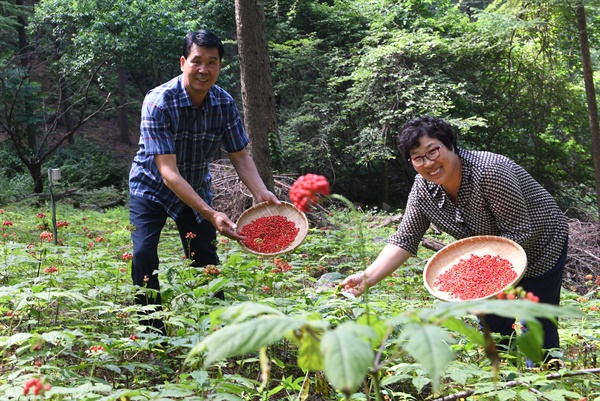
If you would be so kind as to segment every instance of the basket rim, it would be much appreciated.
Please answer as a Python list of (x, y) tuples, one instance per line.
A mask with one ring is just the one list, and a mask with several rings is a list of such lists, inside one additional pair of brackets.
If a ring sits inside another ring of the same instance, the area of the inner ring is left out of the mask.
[(279, 213), (270, 214), (274, 216), (277, 215), (288, 217), (292, 215), (295, 217), (292, 221), (299, 230), (295, 240), (289, 247), (274, 253), (266, 253), (253, 250), (245, 246), (242, 241), (238, 240), (238, 242), (244, 251), (260, 256), (269, 257), (275, 256), (291, 252), (298, 248), (307, 236), (309, 223), (305, 214), (291, 203), (289, 202), (283, 201), (279, 204), (270, 201), (266, 201), (254, 205), (244, 211), (237, 220), (236, 225), (236, 230), (238, 231), (254, 220), (252, 220), (242, 225), (243, 220), (256, 211), (272, 208)]
[[(423, 271), (423, 279), (424, 285), (430, 294), (440, 300), (454, 302), (463, 302), (468, 301), (449, 296), (443, 292), (437, 291), (429, 281), (430, 271), (433, 265), (441, 258), (446, 256), (446, 254), (466, 245), (479, 243), (484, 244), (501, 244), (504, 246), (508, 246), (517, 252), (517, 257), (513, 257), (511, 261), (513, 268), (517, 273), (517, 277), (504, 288), (517, 285), (524, 276), (527, 266), (527, 256), (522, 246), (509, 238), (492, 235), (480, 235), (465, 238), (455, 241), (447, 245), (435, 253), (428, 261)], [(472, 249), (462, 253), (462, 256), (453, 258), (453, 262), (447, 263), (435, 274), (434, 278), (455, 264), (459, 259), (474, 253)], [(497, 294), (491, 294), (484, 297), (467, 300), (472, 301), (494, 298)], [(503, 257), (507, 258), (500, 253), (491, 253)], [(519, 263), (515, 266), (515, 260)], [(485, 252), (485, 254), (490, 254), (490, 252)]]

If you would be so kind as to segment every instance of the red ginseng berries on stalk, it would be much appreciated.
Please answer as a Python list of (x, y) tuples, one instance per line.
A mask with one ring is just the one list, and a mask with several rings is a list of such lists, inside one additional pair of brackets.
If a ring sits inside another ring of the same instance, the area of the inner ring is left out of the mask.
[(258, 218), (247, 224), (240, 230), (239, 234), (246, 237), (242, 242), (247, 248), (256, 252), (268, 254), (276, 253), (286, 249), (294, 242), (299, 231), (295, 224), (284, 216), (274, 215), (276, 216), (266, 216)]
[(460, 260), (454, 265), (436, 278), (433, 285), (440, 291), (446, 292), (454, 297), (463, 300), (470, 300), (483, 298), (497, 293), (503, 289), (518, 276), (509, 260), (496, 256), (486, 255), (482, 256), (472, 255), (469, 258)]
[(318, 195), (328, 196), (330, 192), (330, 186), (325, 176), (313, 174), (307, 174), (299, 177), (292, 186), (290, 190), (289, 196), (295, 207), (304, 212), (309, 212), (312, 204), (318, 202)]

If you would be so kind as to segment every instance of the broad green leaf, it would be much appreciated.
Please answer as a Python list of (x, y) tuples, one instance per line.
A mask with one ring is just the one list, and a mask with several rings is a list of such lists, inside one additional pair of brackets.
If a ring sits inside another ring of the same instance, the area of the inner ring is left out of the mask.
[(361, 337), (365, 332), (366, 327), (350, 322), (339, 326), (334, 330), (327, 332), (323, 337), (321, 341), (321, 349), (324, 359), (324, 371), (328, 380), (333, 387), (347, 395), (351, 394), (362, 382), (373, 363), (374, 357), (374, 352), (369, 341), (365, 341)]
[(250, 302), (245, 302), (215, 311), (210, 314), (211, 320), (213, 324), (217, 324), (221, 322), (227, 322), (236, 323), (244, 321), (250, 318), (265, 314), (274, 315), (282, 315), (284, 314), (277, 309), (267, 305)]
[(581, 395), (581, 394), (571, 391), (564, 389), (553, 389), (549, 391), (544, 393), (545, 394), (543, 395), (548, 397), (548, 399), (555, 400), (563, 400), (580, 399)]
[(561, 306), (531, 302), (527, 300), (482, 300), (480, 301), (450, 302), (440, 302), (435, 304), (436, 308), (422, 310), (419, 316), (426, 321), (433, 321), (430, 319), (442, 319), (453, 316), (461, 316), (487, 314), (494, 314), (509, 318), (515, 318), (521, 320), (533, 320), (540, 318), (580, 317), (584, 314), (577, 308), (570, 306)]
[(324, 363), (320, 348), (320, 343), (316, 337), (305, 331), (300, 341), (300, 346), (298, 352), (298, 364), (301, 369), (309, 371), (318, 371), (323, 369)]
[(204, 363), (207, 366), (218, 360), (241, 355), (256, 351), (260, 348), (271, 344), (282, 339), (289, 331), (296, 330), (306, 324), (305, 319), (283, 316), (265, 316), (236, 324), (232, 324), (212, 333), (191, 350), (186, 360), (200, 352), (207, 351)]
[(454, 358), (454, 354), (448, 345), (454, 341), (448, 332), (437, 326), (429, 325), (420, 325), (414, 324), (404, 328), (401, 339), (408, 342), (403, 346), (417, 362), (421, 364), (431, 379), (434, 391), (438, 391), (440, 378), (442, 373)]
[(517, 399), (517, 393), (515, 390), (509, 389), (505, 389), (497, 392), (496, 394), (498, 398), (498, 401), (512, 401), (516, 399)]
[(420, 375), (415, 377), (411, 380), (414, 386), (417, 390), (418, 392), (422, 392), (422, 391), (424, 387), (432, 382), (430, 378), (423, 376)]
[(368, 315), (364, 314), (357, 319), (357, 323), (368, 326), (368, 327), (372, 328), (375, 335), (374, 341), (371, 343), (375, 346), (378, 346), (384, 339), (385, 336), (388, 331), (390, 326), (388, 322), (377, 317), (372, 315)]
[(61, 386), (52, 387), (52, 394), (82, 394), (103, 393), (110, 392), (113, 388), (107, 384), (93, 383), (89, 382), (79, 386), (67, 387), (59, 387)]
[(0, 344), (4, 345), (3, 346), (3, 347), (8, 348), (14, 345), (23, 343), (33, 336), (32, 334), (28, 333), (17, 333), (9, 337), (5, 337), (0, 340)]
[(181, 398), (185, 398), (194, 394), (194, 391), (191, 390), (180, 385), (169, 384), (159, 392), (160, 396), (165, 397)]
[(452, 317), (448, 319), (443, 322), (442, 326), (450, 330), (464, 335), (467, 339), (480, 345), (484, 345), (484, 337), (482, 332), (477, 328), (464, 322), (463, 320)]
[(535, 362), (540, 362), (542, 359), (542, 355), (543, 339), (544, 337), (542, 325), (537, 321), (527, 321), (527, 331), (524, 332), (516, 338), (516, 343), (520, 351), (524, 353), (528, 358)]
[(519, 390), (518, 393), (518, 399), (524, 401), (537, 401), (538, 399), (535, 394), (528, 390)]

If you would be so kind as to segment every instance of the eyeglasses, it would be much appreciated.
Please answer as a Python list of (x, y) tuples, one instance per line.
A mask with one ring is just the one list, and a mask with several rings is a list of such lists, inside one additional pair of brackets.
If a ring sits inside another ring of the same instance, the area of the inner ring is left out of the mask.
[(413, 158), (409, 158), (408, 161), (411, 162), (414, 167), (422, 167), (425, 161), (425, 158), (431, 161), (433, 161), (440, 157), (440, 149), (445, 145), (441, 144), (440, 145), (434, 148), (429, 151), (423, 156), (418, 156)]

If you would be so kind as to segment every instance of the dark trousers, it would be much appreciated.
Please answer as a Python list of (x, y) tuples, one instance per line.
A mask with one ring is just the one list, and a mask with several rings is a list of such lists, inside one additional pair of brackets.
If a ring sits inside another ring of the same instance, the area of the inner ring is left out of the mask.
[[(132, 278), (135, 285), (152, 290), (136, 295), (135, 302), (140, 305), (156, 305), (156, 310), (160, 309), (162, 302), (160, 291), (160, 285), (157, 272), (159, 267), (158, 246), (161, 232), (169, 215), (159, 203), (137, 196), (130, 196), (130, 222), (133, 227), (131, 234), (133, 247)], [(186, 258), (192, 261), (192, 266), (199, 267), (218, 264), (218, 257), (216, 247), (216, 230), (212, 224), (204, 220), (199, 224), (192, 209), (186, 206), (183, 212), (175, 222), (181, 239)], [(155, 329), (166, 335), (164, 323), (157, 319), (146, 319), (139, 323)], [(193, 233), (195, 238), (186, 238), (189, 233)]]
[[(548, 304), (559, 305), (563, 274), (566, 261), (568, 245), (568, 238), (564, 246), (561, 256), (553, 268), (542, 276), (530, 278), (523, 278), (518, 284), (526, 291), (530, 292), (539, 297), (539, 302)], [(485, 321), (491, 331), (503, 335), (510, 336), (514, 333), (513, 325), (515, 320), (495, 315), (486, 315)], [(559, 340), (558, 329), (555, 323), (548, 319), (539, 319), (544, 331), (544, 349), (559, 348)]]

